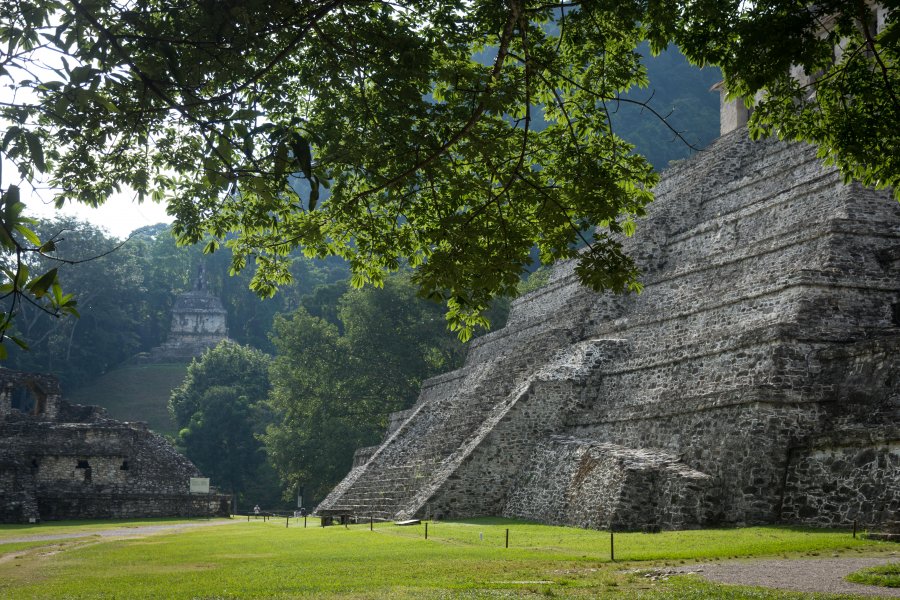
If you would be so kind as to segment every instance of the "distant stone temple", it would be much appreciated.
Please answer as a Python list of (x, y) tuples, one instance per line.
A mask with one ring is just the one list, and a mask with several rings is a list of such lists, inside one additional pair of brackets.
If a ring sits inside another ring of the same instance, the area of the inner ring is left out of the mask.
[(138, 423), (125, 423), (107, 418), (103, 408), (70, 404), (62, 399), (58, 382), (52, 377), (0, 369), (0, 523), (17, 523), (50, 520), (92, 518), (133, 518), (175, 516), (228, 516), (228, 497), (215, 492), (190, 494), (191, 478), (200, 478), (201, 474), (189, 460), (178, 453), (165, 439)]
[(220, 341), (228, 339), (227, 313), (218, 297), (209, 290), (205, 269), (201, 264), (192, 290), (179, 295), (173, 306), (170, 330), (166, 342), (147, 353), (138, 357), (139, 362), (188, 362), (193, 358), (198, 357), (206, 350), (217, 345)]
[(882, 527), (900, 519), (900, 206), (890, 193), (843, 183), (840, 173), (822, 166), (811, 146), (748, 139), (743, 117), (724, 117), (727, 132), (709, 148), (663, 173), (652, 206), (625, 248), (644, 270), (642, 295), (597, 294), (579, 284), (572, 261), (557, 266), (548, 285), (514, 301), (506, 328), (474, 340), (462, 369), (425, 381), (417, 404), (394, 417), (382, 444), (357, 451), (353, 469), (316, 510), (322, 516), (353, 515), (388, 519), (502, 516), (594, 528), (646, 529), (763, 523)]

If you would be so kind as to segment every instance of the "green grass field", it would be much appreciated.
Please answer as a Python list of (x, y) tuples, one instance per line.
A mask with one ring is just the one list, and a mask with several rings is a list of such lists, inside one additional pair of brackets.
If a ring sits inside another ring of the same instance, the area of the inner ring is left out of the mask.
[(98, 531), (107, 531), (111, 529), (119, 529), (126, 530), (146, 525), (173, 525), (196, 522), (190, 519), (176, 518), (149, 518), (123, 521), (119, 520), (89, 520), (67, 521), (50, 521), (38, 524), (16, 524), (0, 525), (0, 552), (4, 549), (6, 540), (39, 535), (43, 536), (80, 534), (91, 535)]
[[(826, 553), (879, 554), (896, 550), (896, 544), (853, 539), (849, 532), (808, 530), (770, 527), (615, 535), (616, 563), (610, 563), (609, 533), (538, 525), (499, 519), (430, 523), (426, 541), (424, 526), (398, 527), (392, 524), (337, 526), (322, 529), (313, 518), (305, 530), (297, 519), (286, 529), (284, 520), (236, 521), (172, 533), (141, 534), (130, 538), (97, 536), (98, 530), (116, 527), (126, 536), (149, 521), (25, 526), (0, 526), (0, 598), (412, 598), (509, 598), (513, 597), (648, 598), (808, 598), (813, 596), (708, 584), (693, 576), (674, 577), (663, 581), (651, 581), (639, 571), (698, 561), (761, 556), (814, 556)], [(78, 533), (84, 537), (23, 546), (2, 541), (49, 533)], [(511, 547), (504, 548), (507, 528)]]
[(156, 432), (166, 434), (175, 434), (174, 427), (167, 410), (167, 402), (172, 389), (181, 384), (186, 374), (187, 364), (156, 364), (127, 366), (109, 372), (91, 384), (71, 394), (66, 393), (66, 398), (75, 403), (101, 406), (107, 409), (111, 417), (123, 421), (144, 421)]
[(900, 588), (900, 562), (894, 564), (882, 565), (861, 570), (846, 577), (849, 581), (857, 583), (887, 587)]

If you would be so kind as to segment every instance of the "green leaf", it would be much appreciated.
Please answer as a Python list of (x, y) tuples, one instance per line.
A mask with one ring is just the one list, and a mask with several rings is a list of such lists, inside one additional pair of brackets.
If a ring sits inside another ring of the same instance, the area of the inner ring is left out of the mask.
[(11, 126), (6, 132), (3, 138), (2, 144), (0, 144), (0, 149), (6, 151), (8, 147), (11, 140), (22, 133), (22, 128), (17, 126)]
[(0, 244), (6, 249), (12, 251), (16, 250), (17, 244), (8, 233), (5, 227), (0, 226)]
[(311, 179), (312, 173), (312, 157), (310, 144), (307, 140), (298, 134), (295, 134), (291, 142), (291, 148), (297, 163), (307, 180)]
[(29, 270), (27, 266), (23, 263), (18, 263), (17, 265), (18, 271), (16, 280), (16, 284), (19, 289), (27, 289), (27, 285), (29, 274)]
[(28, 285), (28, 290), (37, 297), (40, 298), (44, 296), (47, 292), (57, 281), (58, 270), (54, 268), (31, 281)]
[(46, 171), (46, 166), (43, 149), (40, 138), (35, 133), (25, 130), (24, 135), (28, 147), (32, 162), (38, 170), (42, 172)]
[(15, 231), (19, 232), (24, 238), (36, 248), (41, 248), (42, 246), (41, 242), (38, 236), (30, 229), (20, 224), (16, 224), (14, 227)]
[(309, 209), (310, 211), (314, 210), (317, 205), (319, 198), (319, 188), (317, 182), (311, 181), (310, 193), (309, 198)]

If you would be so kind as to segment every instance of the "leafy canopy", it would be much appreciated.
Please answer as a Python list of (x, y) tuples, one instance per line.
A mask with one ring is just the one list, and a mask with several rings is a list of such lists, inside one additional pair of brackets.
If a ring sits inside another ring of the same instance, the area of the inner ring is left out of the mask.
[(279, 487), (273, 470), (268, 464), (259, 436), (271, 421), (271, 414), (265, 401), (270, 388), (268, 374), (270, 357), (257, 350), (228, 341), (223, 341), (190, 364), (183, 384), (174, 390), (169, 400), (169, 411), (179, 430), (177, 443), (204, 474), (236, 497), (241, 504), (264, 501), (270, 506), (279, 497)]
[[(16, 90), (15, 100), (2, 106), (3, 133), (0, 153), (16, 164), (21, 180), (31, 182), (40, 172), (59, 192), (55, 200), (100, 204), (112, 193), (130, 187), (142, 198), (167, 202), (182, 243), (206, 242), (210, 253), (228, 236), (234, 272), (256, 263), (251, 287), (265, 297), (290, 278), (288, 254), (298, 247), (311, 256), (340, 255), (350, 263), (354, 285), (383, 283), (384, 273), (412, 264), (421, 295), (446, 301), (451, 326), (467, 337), (494, 295), (513, 294), (535, 244), (543, 262), (577, 257), (579, 278), (593, 289), (639, 290), (638, 271), (620, 245), (649, 200), (656, 177), (648, 163), (611, 129), (609, 118), (625, 89), (647, 83), (637, 46), (647, 39), (656, 52), (675, 41), (695, 63), (721, 65), (732, 93), (762, 98), (752, 125), (755, 135), (770, 133), (816, 142), (847, 177), (885, 186), (898, 183), (897, 147), (897, 11), (882, 16), (865, 0), (651, 0), (606, 0), (548, 3), (531, 0), (302, 1), (199, 2), (188, 0), (14, 0), (0, 6), (0, 76)], [(787, 75), (793, 64), (818, 78), (803, 85)], [(7, 270), (15, 294), (28, 294), (30, 282)], [(548, 125), (539, 132), (530, 125), (537, 115)], [(19, 221), (7, 215), (3, 223), (8, 231)], [(838, 41), (846, 48), (839, 58), (833, 50)]]
[(276, 351), (270, 372), (272, 387), (269, 403), (275, 415), (264, 436), (266, 450), (288, 491), (303, 487), (308, 498), (321, 499), (350, 469), (355, 449), (377, 443), (387, 426), (390, 414), (413, 406), (424, 379), (459, 366), (463, 358), (464, 346), (447, 331), (438, 306), (415, 297), (415, 288), (405, 273), (387, 276), (383, 290), (348, 290), (335, 302), (327, 298), (327, 303), (339, 306), (334, 322), (313, 315), (319, 295), (308, 296), (303, 306), (291, 313), (276, 316), (272, 336)]

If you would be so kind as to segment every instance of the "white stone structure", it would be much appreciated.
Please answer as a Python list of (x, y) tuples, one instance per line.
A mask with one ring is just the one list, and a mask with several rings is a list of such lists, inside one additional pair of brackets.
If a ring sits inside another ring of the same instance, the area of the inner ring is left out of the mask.
[(159, 347), (155, 348), (146, 356), (140, 358), (148, 362), (183, 362), (199, 356), (207, 349), (213, 347), (222, 341), (228, 339), (227, 314), (219, 298), (211, 293), (206, 278), (205, 270), (201, 264), (193, 289), (178, 296), (172, 310), (172, 320), (167, 341)]

